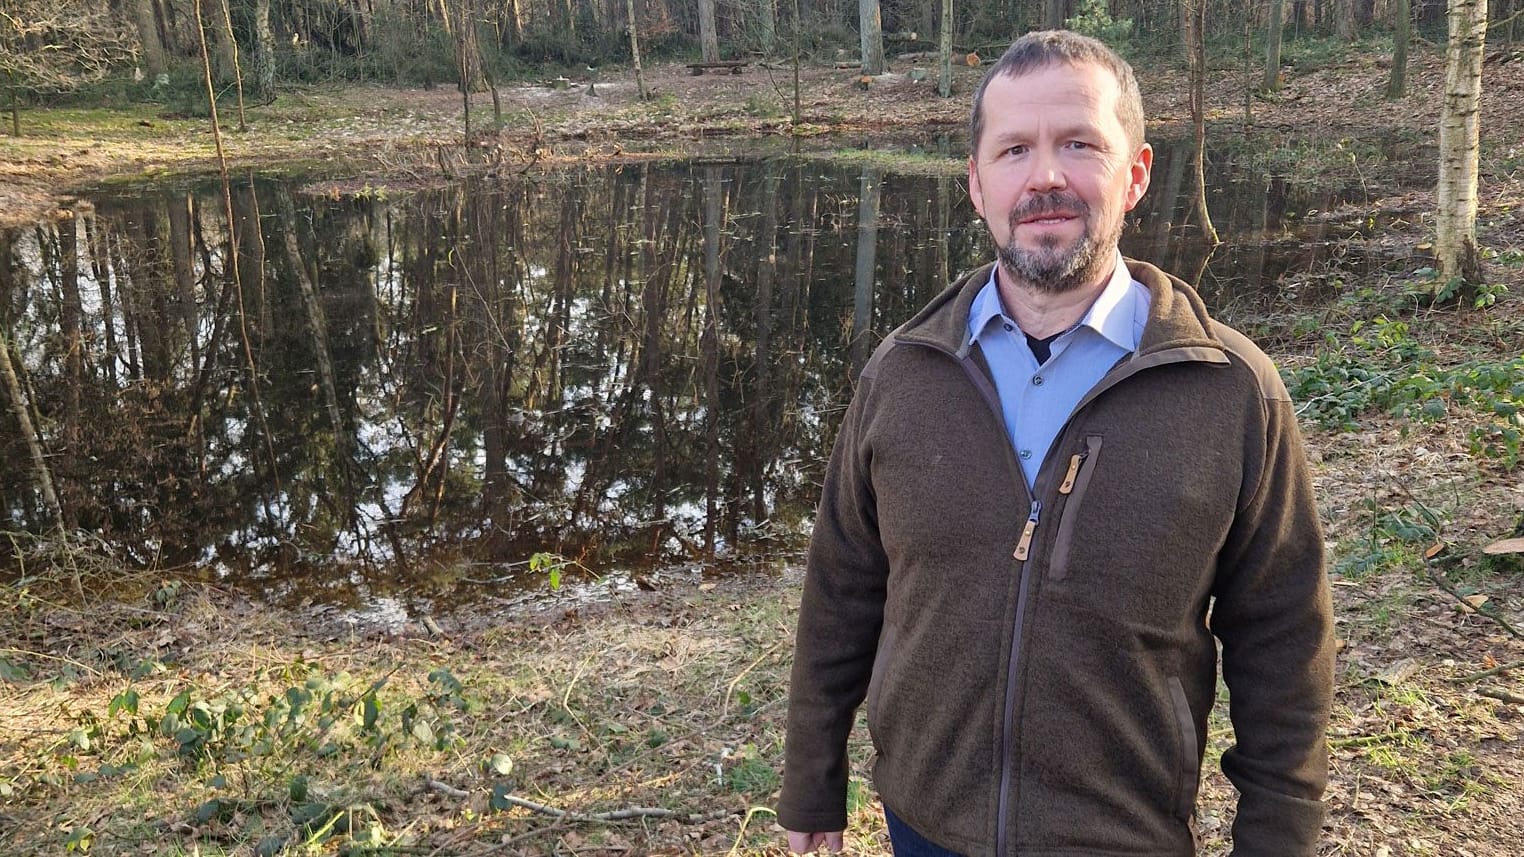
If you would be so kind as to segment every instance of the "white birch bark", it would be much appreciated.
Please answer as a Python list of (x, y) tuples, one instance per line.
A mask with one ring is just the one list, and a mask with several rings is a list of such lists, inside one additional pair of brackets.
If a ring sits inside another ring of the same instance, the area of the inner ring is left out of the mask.
[(1440, 167), (1437, 191), (1435, 251), (1441, 276), (1435, 287), (1437, 295), (1455, 277), (1472, 283), (1477, 273), (1476, 223), (1479, 155), (1479, 109), (1483, 55), (1488, 14), (1486, 0), (1448, 0), (1449, 35), (1446, 54), (1446, 72), (1439, 133)]

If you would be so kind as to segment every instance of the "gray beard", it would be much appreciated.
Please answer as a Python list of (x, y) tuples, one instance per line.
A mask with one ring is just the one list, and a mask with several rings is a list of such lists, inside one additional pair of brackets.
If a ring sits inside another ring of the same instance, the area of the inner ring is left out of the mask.
[(1067, 248), (1062, 248), (1056, 239), (1044, 239), (1038, 250), (1029, 250), (1016, 245), (1015, 234), (1020, 221), (1036, 215), (1065, 208), (1082, 218), (1089, 218), (1090, 207), (1077, 198), (1055, 194), (1047, 197), (1034, 199), (1012, 211), (1009, 220), (1011, 240), (997, 248), (997, 257), (1003, 269), (1022, 284), (1037, 291), (1053, 294), (1065, 293), (1093, 284), (1110, 261), (1121, 235), (1120, 221), (1104, 243), (1097, 240), (1088, 227), (1076, 242)]

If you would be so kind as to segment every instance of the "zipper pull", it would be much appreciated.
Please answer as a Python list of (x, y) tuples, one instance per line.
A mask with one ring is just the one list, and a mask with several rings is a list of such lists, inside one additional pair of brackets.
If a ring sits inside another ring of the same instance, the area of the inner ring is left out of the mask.
[(1028, 558), (1031, 543), (1035, 530), (1038, 524), (1041, 507), (1040, 501), (1033, 500), (1030, 513), (1012, 557), (1023, 562)]
[(1072, 492), (1079, 470), (1090, 452), (1086, 450), (1071, 457), (1065, 477), (1058, 489), (1060, 495), (1067, 495)]

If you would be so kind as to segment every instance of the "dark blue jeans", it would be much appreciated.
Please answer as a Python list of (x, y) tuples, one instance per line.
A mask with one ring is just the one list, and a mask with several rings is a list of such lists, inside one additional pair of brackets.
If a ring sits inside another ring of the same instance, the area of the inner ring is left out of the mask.
[(892, 849), (895, 857), (962, 857), (955, 852), (943, 848), (927, 840), (916, 832), (900, 819), (885, 804), (884, 811), (890, 836)]

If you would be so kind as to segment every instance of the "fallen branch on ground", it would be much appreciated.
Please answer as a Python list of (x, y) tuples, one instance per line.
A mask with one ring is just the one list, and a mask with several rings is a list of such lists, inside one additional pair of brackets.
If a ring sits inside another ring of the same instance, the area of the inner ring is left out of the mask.
[[(631, 807), (599, 813), (577, 813), (552, 807), (512, 795), (503, 795), (499, 799), (506, 803), (569, 822), (607, 822), (646, 818), (669, 819), (688, 824), (703, 824), (736, 814), (736, 809), (715, 810), (708, 813), (685, 813), (664, 808), (650, 807)], [(470, 793), (437, 780), (428, 780), (427, 785), (429, 789), (459, 800), (469, 797)]]
[(1519, 705), (1524, 705), (1524, 696), (1520, 696), (1497, 688), (1480, 688), (1476, 692), (1482, 696), (1498, 700), (1507, 703)]

